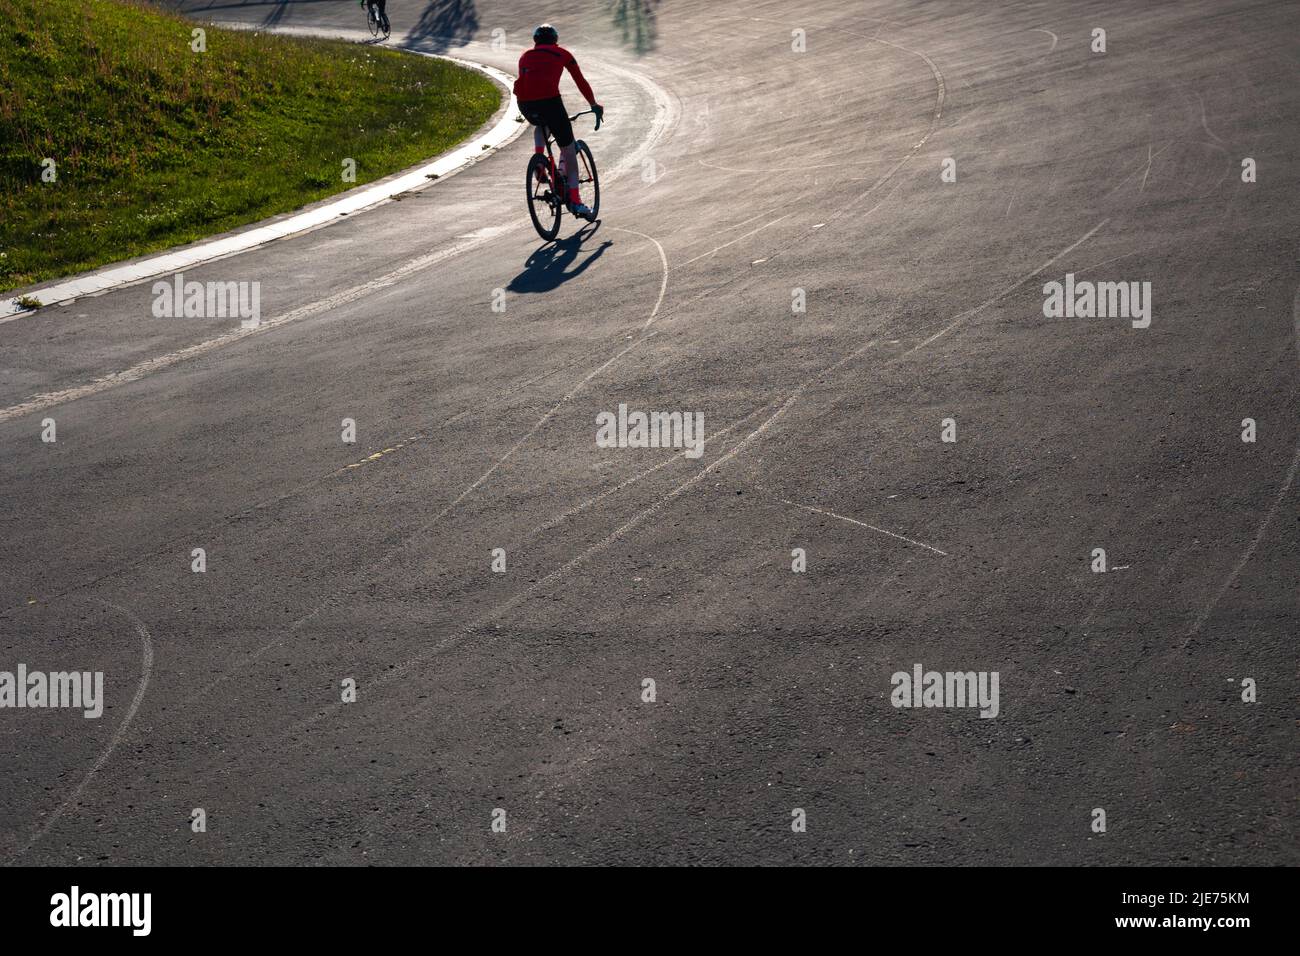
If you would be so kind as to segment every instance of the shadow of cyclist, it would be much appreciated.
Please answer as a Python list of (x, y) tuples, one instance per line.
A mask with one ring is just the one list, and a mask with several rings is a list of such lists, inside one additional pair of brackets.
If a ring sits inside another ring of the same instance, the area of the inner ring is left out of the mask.
[(613, 244), (609, 239), (604, 241), (578, 263), (577, 259), (585, 241), (596, 233), (600, 224), (598, 219), (597, 223), (585, 225), (581, 230), (570, 237), (545, 244), (533, 252), (526, 261), (523, 271), (513, 278), (506, 290), (518, 293), (538, 293), (550, 291), (582, 274)]

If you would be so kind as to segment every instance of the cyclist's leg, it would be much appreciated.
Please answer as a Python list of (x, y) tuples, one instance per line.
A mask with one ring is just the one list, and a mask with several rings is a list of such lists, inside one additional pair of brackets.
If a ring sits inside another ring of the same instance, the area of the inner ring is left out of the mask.
[(580, 203), (579, 188), (579, 171), (576, 153), (576, 146), (571, 142), (568, 146), (560, 148), (567, 176), (570, 203), (576, 204)]
[[(544, 155), (546, 150), (546, 146), (548, 135), (547, 127), (537, 123), (534, 127), (534, 151), (536, 155)], [(548, 165), (546, 176), (546, 181), (549, 183), (551, 179)], [(558, 192), (558, 184), (551, 184), (553, 191)]]
[(567, 175), (568, 198), (569, 204), (576, 205), (580, 204), (579, 185), (579, 170), (576, 153), (575, 139), (571, 124), (561, 98), (557, 97), (550, 105), (550, 112), (554, 114), (549, 119), (551, 129), (561, 153), (563, 165)]
[[(518, 103), (521, 114), (533, 127), (534, 145), (534, 155), (541, 155), (545, 153), (548, 133), (546, 123), (549, 113), (540, 104), (546, 101), (527, 101)], [(549, 182), (549, 172), (544, 177)]]

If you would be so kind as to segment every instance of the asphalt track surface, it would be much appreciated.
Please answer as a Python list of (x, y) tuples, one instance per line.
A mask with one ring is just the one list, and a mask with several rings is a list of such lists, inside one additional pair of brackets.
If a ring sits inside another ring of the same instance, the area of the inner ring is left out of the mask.
[[(306, 234), (187, 271), (186, 279), (261, 282), (263, 319), (298, 318), (70, 400), (17, 407), (231, 332), (237, 321), (153, 319), (150, 282), (1, 324), (0, 668), (103, 670), (108, 704), (99, 721), (55, 710), (0, 710), (0, 860), (22, 863), (374, 863), (1277, 864), (1297, 861), (1296, 664), (1300, 432), (1297, 339), (1298, 7), (1285, 2), (1082, 3), (780, 2), (551, 3), (389, 0), (394, 45), (449, 53), (512, 71), (535, 19), (554, 20), (608, 109), (608, 126), (587, 138), (605, 175), (601, 223), (540, 244), (522, 204), (527, 137), (433, 187)], [(669, 450), (595, 447), (595, 416), (623, 404), (642, 410), (702, 412), (708, 441), (699, 460)], [(1044, 317), (1042, 284), (1065, 276), (1152, 283), (1152, 323)], [(891, 706), (891, 675), (915, 666), (1000, 674), (1000, 714)], [(203, 3), (181, 4), (198, 18), (360, 36), (364, 19), (352, 2)], [(1091, 572), (1092, 549), (1105, 548), (1111, 571)], [(340, 441), (341, 419), (356, 419), (357, 444)], [(1241, 181), (1242, 158), (1257, 160), (1258, 182)], [(43, 418), (56, 419), (57, 443), (39, 440)], [(492, 549), (506, 549), (507, 572), (491, 572)], [(1093, 28), (1107, 30), (1106, 54), (1090, 49)], [(940, 441), (943, 419), (956, 419), (957, 442)]]

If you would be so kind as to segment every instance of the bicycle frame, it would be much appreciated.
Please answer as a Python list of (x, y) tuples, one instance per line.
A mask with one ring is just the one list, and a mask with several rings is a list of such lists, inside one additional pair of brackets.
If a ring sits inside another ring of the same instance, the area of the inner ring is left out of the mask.
[[(550, 127), (538, 125), (543, 145), (530, 160), (526, 177), (528, 185), (528, 208), (535, 228), (544, 241), (553, 241), (558, 233), (563, 210), (567, 207), (573, 215), (578, 215), (568, 201), (570, 175), (580, 188), (590, 183), (594, 200), (579, 218), (594, 222), (599, 206), (599, 182), (595, 160), (588, 145), (575, 137), (574, 169), (567, 169), (562, 179), (554, 150), (555, 140)], [(571, 122), (595, 110), (587, 110), (569, 117)], [(601, 125), (597, 115), (597, 129)]]
[[(552, 178), (552, 188), (558, 188), (559, 184), (558, 168), (552, 150), (554, 139), (549, 127), (543, 127), (545, 139), (545, 149), (547, 157), (549, 173)], [(571, 122), (585, 115), (594, 114), (594, 110), (585, 110), (569, 117)], [(602, 121), (598, 117), (593, 131), (599, 130)], [(578, 141), (575, 136), (575, 143)]]

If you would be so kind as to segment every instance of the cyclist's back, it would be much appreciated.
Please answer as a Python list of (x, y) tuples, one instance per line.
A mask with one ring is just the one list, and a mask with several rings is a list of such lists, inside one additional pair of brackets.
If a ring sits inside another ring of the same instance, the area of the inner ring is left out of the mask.
[(595, 103), (594, 93), (583, 75), (573, 54), (557, 44), (543, 44), (539, 43), (521, 56), (519, 63), (519, 76), (514, 85), (515, 96), (521, 103), (553, 98), (560, 95), (559, 84), (564, 71), (569, 70), (579, 90), (589, 103)]

